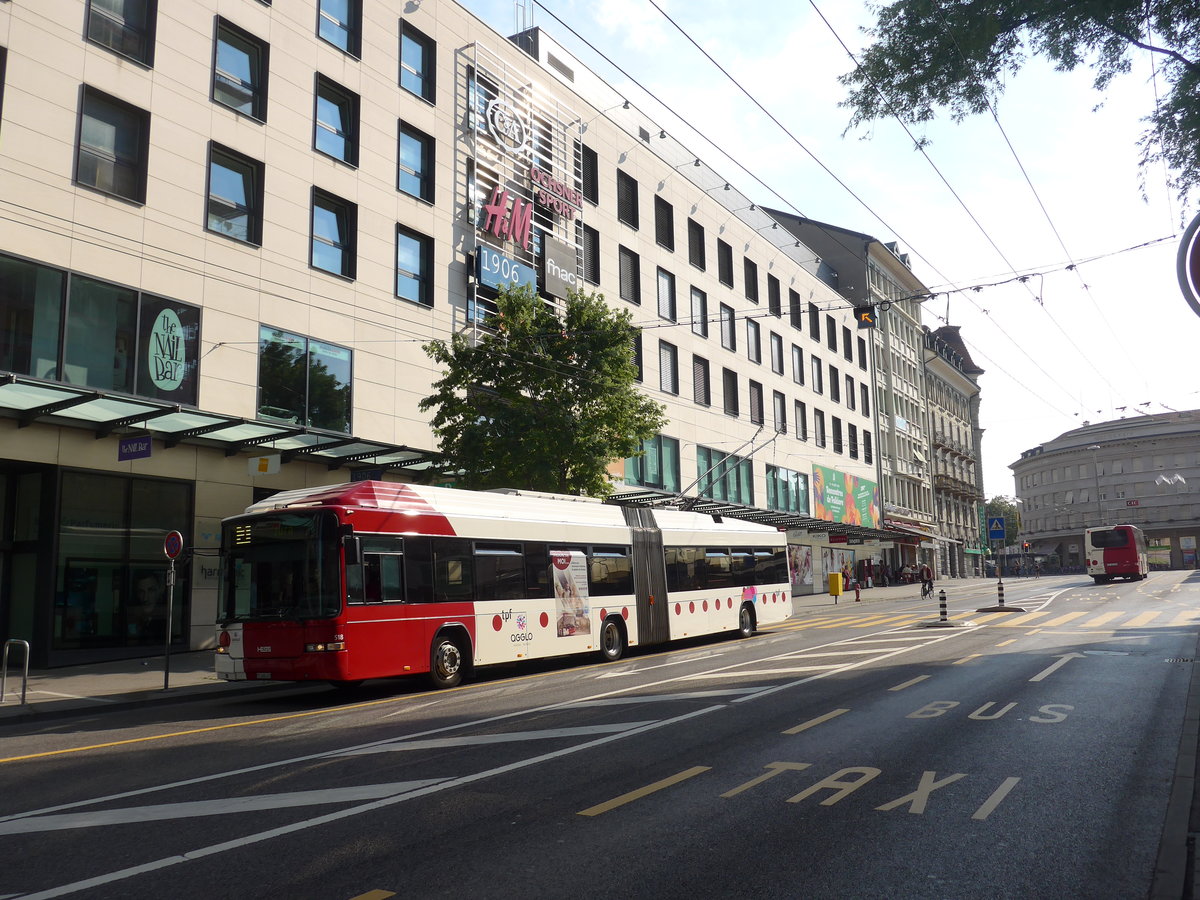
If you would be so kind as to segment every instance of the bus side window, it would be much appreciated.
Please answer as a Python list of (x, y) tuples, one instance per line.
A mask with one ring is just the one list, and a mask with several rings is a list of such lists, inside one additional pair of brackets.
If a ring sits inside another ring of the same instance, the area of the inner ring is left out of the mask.
[(461, 602), (474, 600), (474, 563), (470, 541), (452, 538), (437, 538), (433, 540), (434, 574), (434, 602)]
[(708, 590), (732, 587), (735, 583), (734, 574), (731, 568), (731, 559), (728, 551), (723, 548), (707, 548), (704, 552), (704, 559), (697, 562), (697, 572), (704, 575), (698, 579), (698, 587)]
[(432, 602), (434, 599), (433, 558), (431, 538), (426, 537), (406, 537), (404, 546), (406, 562), (405, 568), (406, 584), (406, 595), (409, 602), (418, 603)]
[(530, 599), (546, 599), (551, 597), (549, 570), (550, 566), (548, 545), (543, 543), (525, 543), (524, 550), (526, 589), (526, 596)]
[(363, 595), (365, 603), (400, 602), (404, 601), (403, 556), (399, 554), (370, 554), (364, 554), (363, 569)]

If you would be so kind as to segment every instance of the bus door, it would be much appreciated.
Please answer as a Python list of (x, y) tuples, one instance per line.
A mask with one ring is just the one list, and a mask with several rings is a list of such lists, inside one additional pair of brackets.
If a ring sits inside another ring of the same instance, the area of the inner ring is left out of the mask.
[(634, 578), (638, 626), (637, 640), (641, 644), (663, 643), (669, 639), (669, 607), (667, 595), (664, 550), (661, 532), (655, 521), (653, 511), (647, 508), (626, 506), (622, 508), (627, 525), (631, 528)]

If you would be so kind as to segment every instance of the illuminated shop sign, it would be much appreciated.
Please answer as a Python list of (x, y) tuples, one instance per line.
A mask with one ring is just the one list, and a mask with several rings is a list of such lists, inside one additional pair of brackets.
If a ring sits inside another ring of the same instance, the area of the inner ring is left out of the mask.
[(534, 187), (534, 202), (571, 221), (582, 207), (582, 194), (536, 166), (530, 166), (529, 175)]
[(530, 248), (533, 205), (529, 202), (503, 188), (497, 186), (493, 189), (490, 202), (483, 206), (483, 231), (504, 240), (510, 240), (527, 250)]
[(578, 274), (577, 250), (574, 246), (545, 235), (542, 240), (543, 260), (542, 258), (543, 281), (545, 293), (551, 296), (564, 299), (568, 296), (568, 291), (581, 289), (581, 280)]
[(514, 284), (518, 286), (530, 286), (536, 293), (537, 285), (536, 272), (532, 266), (522, 263), (486, 246), (480, 246), (476, 255), (476, 277), (480, 284), (495, 289)]
[(512, 155), (529, 155), (531, 151), (530, 144), (531, 130), (523, 117), (512, 107), (501, 99), (493, 99), (488, 103), (485, 113), (486, 124), (489, 132), (500, 147)]

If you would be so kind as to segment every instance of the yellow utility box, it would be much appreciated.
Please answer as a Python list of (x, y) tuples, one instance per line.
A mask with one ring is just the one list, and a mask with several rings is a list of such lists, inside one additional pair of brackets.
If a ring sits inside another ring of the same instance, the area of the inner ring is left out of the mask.
[(830, 573), (828, 576), (828, 591), (830, 595), (835, 597), (839, 596), (844, 592), (844, 588), (842, 575), (839, 571), (838, 573)]

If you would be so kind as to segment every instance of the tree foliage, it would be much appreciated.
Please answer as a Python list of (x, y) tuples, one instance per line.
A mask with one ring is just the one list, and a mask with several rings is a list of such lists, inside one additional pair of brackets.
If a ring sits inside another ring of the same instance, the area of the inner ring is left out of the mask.
[(1004, 89), (1005, 79), (1019, 70), (1031, 56), (1044, 57), (1064, 72), (1086, 64), (1094, 70), (1094, 88), (1103, 92), (1115, 77), (1129, 72), (1134, 55), (1144, 50), (1153, 56), (1162, 93), (1155, 108), (1142, 120), (1148, 124), (1140, 140), (1141, 167), (1162, 160), (1175, 173), (1176, 187), (1184, 199), (1200, 180), (1200, 9), (1195, 0), (898, 0), (889, 4), (870, 5), (878, 24), (866, 32), (876, 41), (860, 56), (858, 69), (840, 78), (852, 90), (844, 104), (852, 110), (851, 127), (892, 114), (909, 124), (931, 121), (939, 108), (946, 108), (956, 122), (994, 106)]
[(986, 501), (985, 506), (985, 516), (989, 519), (996, 517), (1003, 517), (1005, 521), (1006, 542), (1011, 543), (1016, 541), (1020, 531), (1021, 522), (1019, 510), (1013, 498), (1002, 495), (997, 495)]
[(470, 488), (512, 487), (605, 497), (611, 490), (606, 470), (612, 461), (638, 455), (644, 440), (654, 435), (666, 422), (664, 407), (637, 392), (633, 348), (637, 332), (628, 312), (610, 309), (601, 295), (571, 292), (562, 317), (528, 288), (502, 289), (497, 299), (498, 314), (489, 318), (473, 346), (470, 337), (460, 334), (424, 345), (425, 352), (445, 369), (443, 376), (432, 385), (434, 393), (420, 401), (422, 411), (435, 410), (432, 420), (445, 472), (454, 472), (459, 485)]

